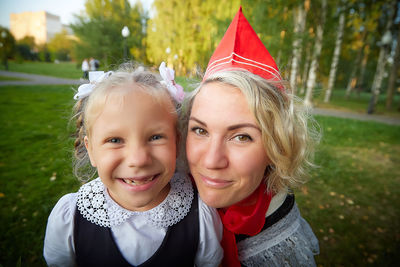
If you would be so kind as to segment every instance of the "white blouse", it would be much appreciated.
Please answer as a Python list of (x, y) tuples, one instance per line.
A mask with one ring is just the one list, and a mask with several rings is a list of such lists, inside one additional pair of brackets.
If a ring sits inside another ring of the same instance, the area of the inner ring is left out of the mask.
[[(193, 190), (190, 180), (182, 174), (176, 174), (171, 180), (171, 189), (165, 200), (156, 207), (150, 210), (142, 212), (136, 212), (127, 210), (118, 205), (109, 195), (103, 183), (98, 178), (82, 186), (77, 193), (71, 193), (62, 197), (55, 206), (49, 216), (44, 243), (44, 258), (49, 266), (75, 266), (74, 229), (74, 217), (77, 206), (82, 215), (91, 222), (101, 226), (110, 227), (115, 241), (123, 257), (132, 265), (140, 265), (151, 257), (157, 250), (163, 241), (168, 227), (178, 222), (185, 217), (190, 208), (193, 197)], [(219, 216), (215, 209), (208, 207), (198, 196), (199, 216), (199, 242), (195, 262), (195, 266), (218, 266), (223, 256), (223, 251), (220, 245), (220, 240), (222, 239), (223, 229)]]

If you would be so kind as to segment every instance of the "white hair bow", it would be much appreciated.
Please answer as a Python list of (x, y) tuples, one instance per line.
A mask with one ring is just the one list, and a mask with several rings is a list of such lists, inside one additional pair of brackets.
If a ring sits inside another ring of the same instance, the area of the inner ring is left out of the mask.
[(83, 84), (79, 86), (78, 91), (74, 96), (74, 99), (77, 100), (87, 97), (92, 92), (95, 85), (111, 75), (113, 72), (111, 71), (104, 73), (104, 71), (93, 71), (89, 72), (89, 83), (87, 84)]
[(174, 79), (174, 70), (167, 67), (166, 66), (165, 62), (162, 62), (159, 68), (159, 71), (161, 76), (163, 80), (162, 83), (166, 85), (168, 90), (171, 95), (178, 103), (182, 103), (183, 100), (185, 95), (183, 87), (176, 83)]

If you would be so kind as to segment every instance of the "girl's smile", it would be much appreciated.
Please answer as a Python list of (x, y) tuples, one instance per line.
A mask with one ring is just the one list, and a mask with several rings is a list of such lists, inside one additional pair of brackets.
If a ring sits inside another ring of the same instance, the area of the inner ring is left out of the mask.
[(127, 178), (117, 178), (120, 182), (125, 183), (129, 188), (129, 190), (136, 191), (143, 191), (147, 190), (156, 182), (159, 175), (158, 174), (156, 175), (147, 176), (143, 177)]

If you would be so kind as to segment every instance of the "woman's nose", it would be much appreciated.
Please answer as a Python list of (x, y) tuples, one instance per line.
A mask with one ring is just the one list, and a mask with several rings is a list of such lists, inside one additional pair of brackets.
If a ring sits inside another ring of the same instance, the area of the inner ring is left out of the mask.
[(151, 153), (147, 147), (142, 145), (134, 145), (136, 146), (131, 146), (127, 148), (126, 159), (128, 163), (129, 167), (139, 167), (148, 165), (152, 163)]
[(208, 144), (204, 149), (203, 160), (204, 167), (205, 167), (209, 169), (220, 169), (225, 168), (227, 167), (229, 162), (228, 159), (223, 141), (217, 140), (210, 140)]

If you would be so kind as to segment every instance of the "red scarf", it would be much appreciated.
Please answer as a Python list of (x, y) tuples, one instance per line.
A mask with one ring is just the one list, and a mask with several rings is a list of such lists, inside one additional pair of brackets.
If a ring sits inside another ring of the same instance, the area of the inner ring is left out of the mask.
[[(235, 234), (243, 234), (253, 236), (259, 233), (263, 228), (265, 221), (265, 216), (272, 198), (272, 193), (266, 192), (266, 186), (263, 181), (258, 188), (248, 197), (239, 204), (233, 205), (224, 211), (222, 208), (218, 210), (220, 216), (224, 227), (223, 237), (221, 244), (224, 250), (224, 256), (222, 266), (227, 267), (241, 267), (238, 257), (238, 252), (236, 244)], [(249, 206), (239, 205), (254, 198), (257, 199), (256, 203)]]

